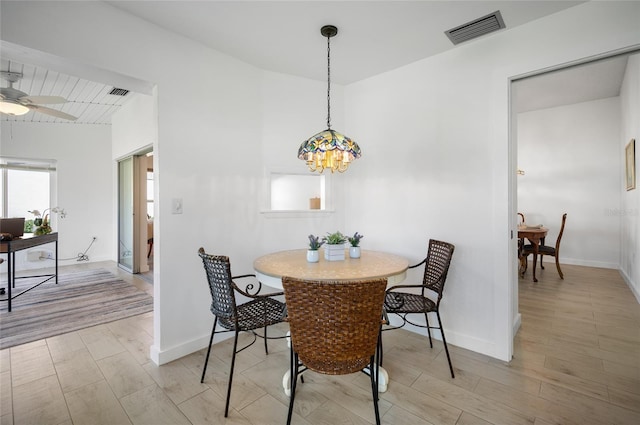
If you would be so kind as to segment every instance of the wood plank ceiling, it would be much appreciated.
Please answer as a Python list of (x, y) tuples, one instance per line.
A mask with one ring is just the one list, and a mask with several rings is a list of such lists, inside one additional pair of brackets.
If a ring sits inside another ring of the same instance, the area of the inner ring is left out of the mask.
[[(0, 59), (0, 70), (20, 73), (24, 74), (22, 79), (14, 84), (13, 87), (32, 96), (60, 96), (67, 99), (67, 103), (62, 104), (42, 105), (50, 108), (59, 110), (79, 118), (74, 121), (59, 118), (33, 111), (21, 116), (11, 116), (0, 114), (0, 121), (75, 124), (96, 124), (111, 125), (111, 115), (135, 95), (129, 91), (125, 96), (109, 94), (115, 87), (57, 72), (41, 67)], [(1, 83), (3, 87), (8, 87), (8, 82), (3, 79)]]

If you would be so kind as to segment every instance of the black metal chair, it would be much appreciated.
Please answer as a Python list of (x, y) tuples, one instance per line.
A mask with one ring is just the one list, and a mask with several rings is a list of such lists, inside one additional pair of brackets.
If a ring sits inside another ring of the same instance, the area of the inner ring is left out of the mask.
[(370, 376), (376, 424), (381, 424), (378, 405), (378, 364), (377, 360), (383, 305), (387, 283), (387, 279), (379, 279), (352, 281), (317, 281), (283, 277), (283, 284), (287, 306), (291, 337), (291, 364), (290, 379), (291, 391), (287, 423), (291, 423), (298, 375), (308, 369), (322, 374), (335, 375), (344, 375), (361, 371), (368, 367)]
[[(426, 328), (431, 348), (433, 348), (431, 329), (440, 329), (452, 379), (455, 377), (439, 312), (439, 308), (451, 260), (455, 246), (449, 243), (430, 239), (427, 257), (419, 263), (408, 268), (415, 268), (425, 264), (425, 270), (422, 284), (395, 285), (387, 290), (385, 300), (385, 312), (397, 314), (403, 321), (401, 325), (389, 327), (383, 330), (391, 330), (401, 328), (407, 323), (420, 327)], [(424, 314), (426, 324), (424, 325), (413, 322), (407, 319), (408, 314)], [(430, 326), (429, 322), (428, 313), (436, 313), (439, 326)], [(412, 288), (420, 290), (416, 292), (402, 292), (396, 290)]]
[[(562, 215), (561, 227), (554, 246), (545, 246), (544, 239), (538, 248), (538, 253), (540, 256), (540, 265), (541, 269), (544, 269), (543, 260), (543, 256), (546, 255), (555, 257), (556, 268), (561, 279), (564, 279), (562, 271), (560, 267), (559, 259), (560, 245), (564, 230), (567, 216), (567, 212)], [(530, 254), (534, 254), (534, 247), (530, 243), (522, 246), (522, 256), (524, 259), (524, 272), (528, 267), (528, 257)]]
[[(225, 417), (228, 416), (229, 403), (236, 355), (253, 344), (257, 337), (264, 338), (265, 353), (268, 354), (267, 340), (273, 337), (267, 337), (267, 327), (284, 321), (286, 314), (286, 307), (284, 303), (273, 298), (274, 296), (283, 295), (281, 292), (258, 295), (261, 289), (260, 281), (257, 287), (252, 283), (247, 284), (244, 291), (237, 286), (233, 279), (256, 277), (252, 274), (231, 276), (230, 262), (228, 257), (207, 254), (201, 247), (198, 252), (203, 262), (212, 298), (211, 311), (215, 316), (207, 353), (201, 379), (201, 384), (204, 380), (213, 340), (216, 333), (229, 332), (235, 333), (225, 408)], [(239, 350), (237, 348), (238, 336), (240, 331), (247, 331), (253, 333), (253, 341)], [(250, 300), (242, 304), (236, 304), (236, 292), (250, 299)], [(254, 331), (260, 328), (264, 328), (264, 334), (260, 335)], [(224, 330), (215, 331), (218, 323)], [(284, 335), (276, 338), (287, 338)]]

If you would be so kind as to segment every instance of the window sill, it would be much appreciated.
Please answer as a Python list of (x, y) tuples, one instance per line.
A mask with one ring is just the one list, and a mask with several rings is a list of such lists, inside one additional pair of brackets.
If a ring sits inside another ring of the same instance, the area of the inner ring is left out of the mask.
[(325, 215), (330, 215), (336, 212), (333, 210), (328, 210), (323, 210), (261, 210), (260, 214), (264, 215), (267, 218), (298, 218), (315, 217)]

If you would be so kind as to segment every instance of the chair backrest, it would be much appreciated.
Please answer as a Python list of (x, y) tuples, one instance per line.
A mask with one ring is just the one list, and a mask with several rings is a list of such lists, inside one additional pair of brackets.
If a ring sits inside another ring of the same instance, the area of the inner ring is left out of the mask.
[(455, 248), (454, 245), (446, 242), (430, 239), (427, 257), (425, 261), (425, 268), (423, 282), (423, 287), (437, 293), (439, 302), (442, 297), (443, 291), (452, 257)]
[(564, 213), (562, 217), (562, 221), (560, 230), (557, 238), (556, 241), (555, 247), (556, 255), (558, 255), (560, 246), (560, 243), (562, 238), (566, 220), (567, 216), (567, 213)]
[(371, 358), (375, 353), (380, 327), (387, 280), (381, 279), (350, 281), (313, 281), (282, 277), (293, 349), (306, 367), (317, 372), (334, 375), (348, 374), (359, 371), (369, 364)]
[(197, 253), (202, 259), (206, 273), (212, 299), (211, 312), (218, 317), (220, 324), (228, 329), (232, 329), (235, 323), (236, 313), (236, 301), (232, 282), (229, 257), (225, 256), (212, 255), (205, 253), (204, 249), (200, 248)]

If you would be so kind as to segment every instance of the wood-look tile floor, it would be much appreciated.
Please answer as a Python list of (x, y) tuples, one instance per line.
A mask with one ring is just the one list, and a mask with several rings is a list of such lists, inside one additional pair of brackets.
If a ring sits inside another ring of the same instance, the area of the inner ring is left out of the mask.
[[(564, 265), (565, 280), (560, 280), (552, 264), (539, 274), (539, 283), (532, 283), (528, 272), (518, 285), (522, 325), (515, 339), (514, 359), (507, 363), (449, 345), (457, 378), (451, 380), (441, 342), (437, 341), (431, 350), (427, 338), (402, 329), (384, 333), (384, 364), (391, 377), (388, 391), (380, 395), (381, 423), (399, 425), (448, 424), (468, 425), (475, 424), (640, 424), (640, 307), (617, 271)], [(0, 424), (284, 424), (286, 419), (288, 400), (281, 389), (282, 377), (288, 366), (288, 351), (284, 340), (271, 341), (268, 357), (259, 343), (237, 355), (229, 418), (223, 416), (231, 343), (227, 341), (214, 345), (204, 385), (199, 382), (205, 349), (158, 368), (147, 358), (152, 340), (152, 313), (150, 313), (0, 351)], [(331, 377), (306, 372), (305, 383), (298, 386), (293, 424), (369, 424), (374, 422), (368, 377), (362, 374)], [(131, 282), (150, 292), (148, 283), (129, 276)], [(286, 325), (270, 332), (286, 332)]]

